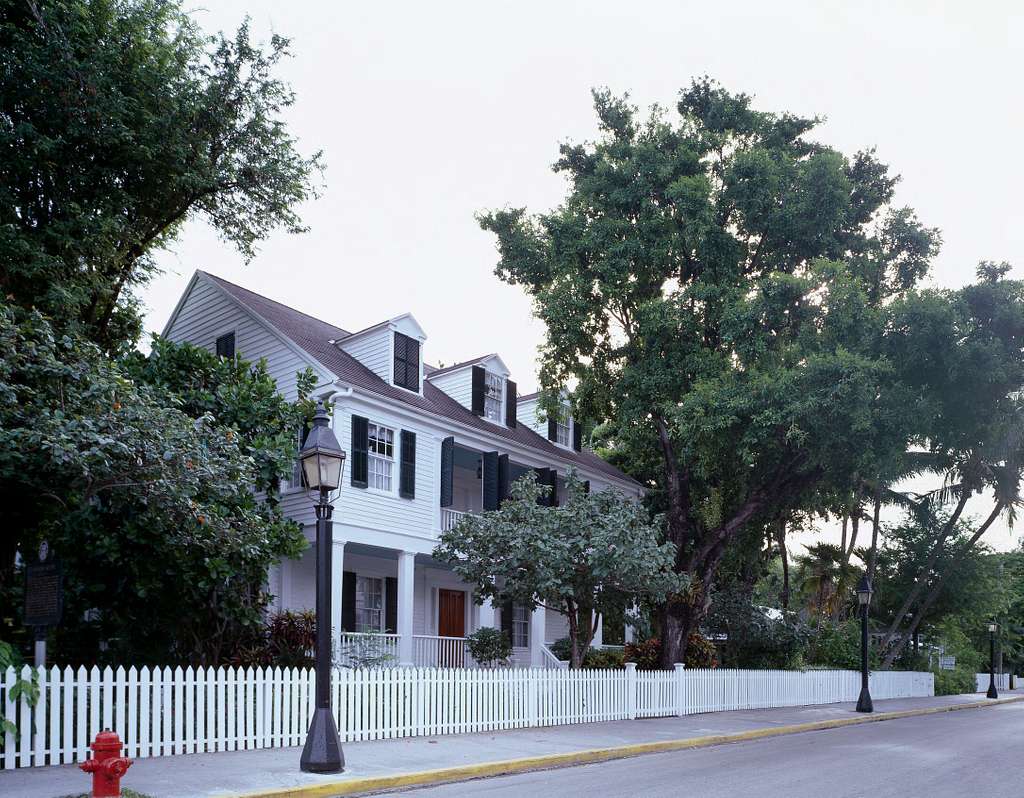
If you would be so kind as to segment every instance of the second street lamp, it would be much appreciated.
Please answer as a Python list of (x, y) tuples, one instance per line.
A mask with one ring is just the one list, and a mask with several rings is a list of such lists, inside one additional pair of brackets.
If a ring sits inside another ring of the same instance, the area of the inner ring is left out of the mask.
[(316, 614), (315, 707), (300, 760), (301, 771), (319, 773), (336, 773), (344, 770), (344, 757), (337, 728), (330, 704), (331, 652), (331, 608), (332, 508), (330, 494), (340, 489), (346, 456), (332, 431), (324, 403), (320, 400), (310, 429), (299, 455), (303, 483), (314, 500), (316, 516)]
[(994, 699), (998, 698), (998, 694), (995, 682), (995, 635), (998, 630), (998, 625), (993, 622), (988, 625), (990, 644), (990, 656), (989, 671), (990, 681), (987, 693), (987, 698)]
[(869, 689), (868, 652), (868, 611), (872, 593), (872, 584), (865, 574), (860, 580), (857, 587), (858, 602), (861, 614), (861, 669), (862, 685), (855, 711), (869, 713), (873, 712), (873, 704)]

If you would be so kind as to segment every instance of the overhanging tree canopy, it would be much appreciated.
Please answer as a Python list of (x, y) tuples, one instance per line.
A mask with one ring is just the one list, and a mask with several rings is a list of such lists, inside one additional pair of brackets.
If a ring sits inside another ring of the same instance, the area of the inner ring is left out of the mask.
[(706, 613), (717, 565), (745, 525), (773, 520), (828, 488), (845, 489), (857, 474), (877, 473), (879, 459), (906, 443), (907, 408), (888, 362), (878, 351), (878, 338), (885, 333), (876, 293), (910, 286), (922, 275), (937, 244), (937, 234), (918, 223), (911, 210), (888, 207), (896, 181), (869, 151), (850, 158), (806, 138), (818, 120), (754, 111), (747, 96), (730, 94), (707, 79), (682, 92), (675, 126), (659, 108), (644, 122), (627, 100), (594, 92), (602, 138), (590, 145), (564, 145), (554, 170), (568, 178), (568, 196), (553, 212), (531, 217), (521, 208), (482, 214), (480, 224), (498, 236), (500, 278), (527, 289), (547, 330), (540, 377), (548, 392), (574, 386), (575, 415), (608, 422), (609, 443), (648, 485), (666, 518), (667, 538), (677, 546), (676, 569), (694, 580), (688, 599), (669, 602), (662, 613), (663, 665), (681, 660), (687, 638)]

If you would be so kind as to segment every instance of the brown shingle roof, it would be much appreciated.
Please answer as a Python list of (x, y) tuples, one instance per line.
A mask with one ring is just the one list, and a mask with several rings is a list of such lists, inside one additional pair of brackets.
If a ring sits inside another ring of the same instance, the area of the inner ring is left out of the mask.
[[(589, 451), (578, 452), (557, 447), (523, 423), (511, 428), (489, 422), (476, 415), (425, 379), (422, 396), (393, 386), (347, 353), (329, 342), (349, 336), (348, 332), (211, 274), (202, 272), (242, 304), (298, 346), (342, 381), (362, 389), (515, 442), (550, 456), (569, 461), (598, 472), (639, 485), (635, 481)], [(476, 361), (465, 361), (462, 365)]]

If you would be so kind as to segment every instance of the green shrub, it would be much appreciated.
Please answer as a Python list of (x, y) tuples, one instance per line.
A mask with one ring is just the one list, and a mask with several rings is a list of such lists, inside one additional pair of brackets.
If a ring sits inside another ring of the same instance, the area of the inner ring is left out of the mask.
[(307, 610), (298, 612), (282, 611), (268, 616), (262, 627), (237, 647), (230, 659), (231, 663), (238, 666), (313, 667), (316, 638), (316, 621), (314, 611)]
[(494, 667), (507, 664), (512, 652), (512, 646), (508, 636), (501, 631), (491, 627), (483, 627), (467, 637), (467, 646), (473, 659), (482, 667)]
[(934, 672), (935, 678), (934, 684), (936, 696), (972, 693), (976, 691), (976, 676), (974, 672), (963, 668), (956, 668), (952, 670), (938, 670)]
[[(581, 667), (591, 669), (611, 669), (622, 668), (625, 662), (624, 653), (621, 649), (600, 649), (592, 647), (585, 652)], [(555, 641), (549, 646), (549, 650), (559, 659), (565, 661), (571, 661), (571, 640), (566, 637)]]

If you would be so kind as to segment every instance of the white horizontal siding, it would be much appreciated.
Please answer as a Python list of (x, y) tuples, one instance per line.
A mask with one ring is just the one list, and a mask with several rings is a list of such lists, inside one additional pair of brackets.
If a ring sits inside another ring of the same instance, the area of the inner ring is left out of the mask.
[(468, 409), (472, 409), (472, 367), (466, 367), (434, 377), (428, 378), (432, 384)]
[(384, 380), (390, 384), (393, 380), (392, 369), (392, 341), (393, 333), (389, 326), (385, 325), (379, 329), (359, 336), (350, 342), (346, 339), (338, 343), (340, 348), (349, 354)]
[(266, 359), (269, 373), (275, 379), (278, 389), (287, 400), (296, 399), (296, 374), (312, 364), (300, 357), (273, 332), (204, 276), (200, 275), (193, 285), (166, 335), (169, 340), (178, 343), (186, 342), (215, 352), (216, 338), (226, 333), (234, 331), (236, 354), (254, 362), (262, 358)]

